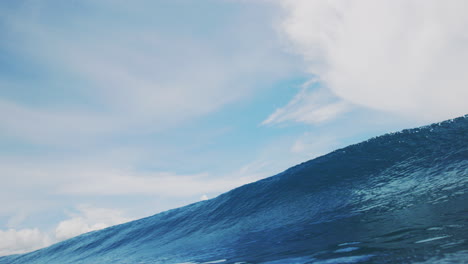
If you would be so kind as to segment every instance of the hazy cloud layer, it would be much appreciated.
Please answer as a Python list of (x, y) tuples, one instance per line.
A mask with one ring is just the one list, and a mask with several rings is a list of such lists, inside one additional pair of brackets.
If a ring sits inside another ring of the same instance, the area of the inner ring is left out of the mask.
[[(117, 163), (125, 161), (125, 156), (107, 160), (102, 157), (94, 156), (91, 161), (81, 157), (74, 157), (73, 161), (63, 160), (58, 164), (56, 159), (23, 159), (19, 160), (9, 159), (3, 160), (0, 156), (0, 163), (3, 173), (16, 176), (4, 180), (4, 184), (15, 190), (30, 191), (33, 195), (39, 186), (43, 192), (35, 197), (46, 197), (50, 194), (67, 195), (97, 195), (101, 196), (116, 195), (138, 195), (180, 198), (204, 195), (202, 194), (223, 192), (238, 186), (260, 179), (256, 171), (251, 168), (244, 167), (237, 171), (223, 175), (212, 175), (207, 172), (188, 174), (179, 174), (171, 172), (143, 171), (136, 169), (129, 158), (122, 164)], [(5, 193), (10, 193), (5, 189)]]
[[(336, 0), (328, 1), (300, 0), (285, 0), (280, 2), (286, 13), (284, 21), (278, 27), (288, 40), (292, 51), (302, 55), (309, 65), (308, 71), (314, 75), (337, 96), (350, 103), (424, 120), (431, 121), (455, 117), (468, 112), (466, 101), (468, 97), (468, 76), (465, 72), (468, 67), (468, 19), (466, 13), (468, 2), (463, 0), (437, 1), (406, 0), (384, 1), (365, 0), (359, 1)], [(306, 122), (312, 110), (301, 114), (305, 118), (295, 117), (297, 121)], [(311, 96), (310, 103), (315, 104), (316, 96)], [(297, 112), (294, 107), (290, 112)], [(283, 113), (282, 116), (293, 115)]]

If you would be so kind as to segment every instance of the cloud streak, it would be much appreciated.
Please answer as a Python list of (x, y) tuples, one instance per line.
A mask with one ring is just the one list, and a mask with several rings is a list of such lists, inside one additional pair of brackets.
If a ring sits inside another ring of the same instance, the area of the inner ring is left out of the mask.
[(59, 188), (59, 193), (70, 195), (98, 195), (102, 196), (109, 195), (156, 195), (166, 197), (188, 197), (196, 195), (201, 195), (205, 193), (219, 193), (251, 182), (257, 180), (256, 178), (242, 177), (238, 175), (234, 178), (224, 177), (214, 177), (206, 173), (187, 175), (180, 175), (166, 172), (158, 173), (145, 173), (130, 171), (117, 171), (109, 168), (98, 172), (90, 172), (78, 175), (76, 179), (69, 184), (65, 183)]
[(285, 122), (296, 122), (310, 124), (319, 124), (331, 120), (350, 109), (350, 104), (338, 98), (325, 89), (316, 87), (314, 88), (309, 87), (313, 84), (309, 82), (305, 84), (301, 90), (286, 106), (277, 109), (266, 119), (260, 124), (264, 125), (277, 124)]

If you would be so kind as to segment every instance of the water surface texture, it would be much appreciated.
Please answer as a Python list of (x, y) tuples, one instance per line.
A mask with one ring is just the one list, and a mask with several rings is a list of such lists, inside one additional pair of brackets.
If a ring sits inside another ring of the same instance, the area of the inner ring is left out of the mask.
[(453, 120), (382, 136), (335, 151), (329, 154), (298, 165), (272, 177), (240, 187), (212, 199), (165, 212), (139, 220), (82, 235), (31, 253), (0, 258), (0, 263), (16, 264), (21, 263), (133, 263), (352, 263), (468, 263), (468, 115)]

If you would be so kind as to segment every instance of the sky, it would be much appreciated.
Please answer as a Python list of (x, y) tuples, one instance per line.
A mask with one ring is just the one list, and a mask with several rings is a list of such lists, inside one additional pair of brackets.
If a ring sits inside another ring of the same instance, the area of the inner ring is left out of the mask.
[(383, 134), (457, 117), (468, 113), (468, 76), (465, 72), (468, 67), (468, 2), (464, 0), (335, 0), (325, 1), (303, 0), (201, 0), (124, 1), (120, 0), (20, 0), (0, 2), (0, 256), (31, 251), (83, 233), (155, 214), (169, 209), (212, 198), (231, 189), (278, 173), (292, 166), (345, 146)]

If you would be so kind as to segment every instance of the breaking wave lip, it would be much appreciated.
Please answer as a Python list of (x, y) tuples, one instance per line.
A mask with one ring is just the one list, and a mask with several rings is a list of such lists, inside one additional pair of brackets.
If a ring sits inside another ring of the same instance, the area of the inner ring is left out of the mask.
[(468, 204), (468, 115), (459, 118), (419, 128), (406, 130), (374, 138), (333, 152), (321, 157), (300, 164), (272, 177), (234, 189), (213, 199), (164, 212), (153, 216), (79, 236), (28, 254), (0, 257), (0, 263), (16, 264), (27, 263), (75, 263), (79, 264), (100, 263), (189, 263), (193, 264), (210, 263), (290, 263), (462, 263), (468, 261)]

